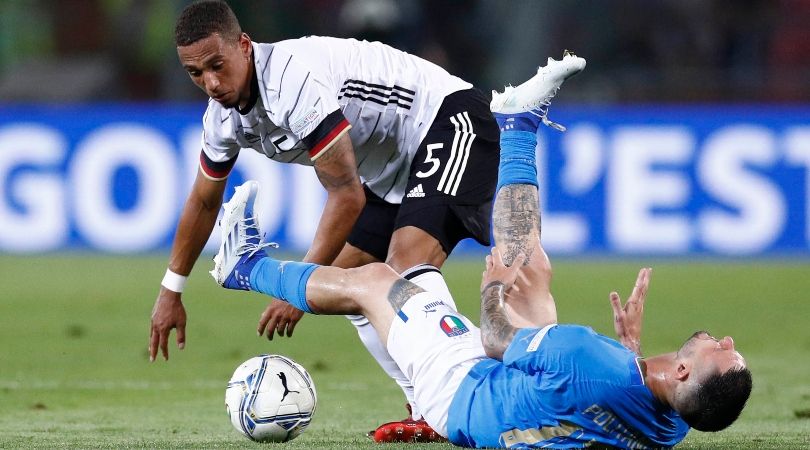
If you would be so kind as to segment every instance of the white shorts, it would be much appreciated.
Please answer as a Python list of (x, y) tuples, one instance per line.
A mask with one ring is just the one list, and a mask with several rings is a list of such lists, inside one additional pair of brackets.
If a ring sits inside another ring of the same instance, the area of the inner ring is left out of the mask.
[(444, 301), (442, 295), (423, 291), (409, 299), (391, 325), (387, 345), (389, 353), (414, 386), (415, 401), (425, 420), (437, 433), (447, 437), (447, 422), (449, 406), (461, 382), (475, 364), (486, 357), (480, 336), (480, 330), (452, 307), (451, 301)]

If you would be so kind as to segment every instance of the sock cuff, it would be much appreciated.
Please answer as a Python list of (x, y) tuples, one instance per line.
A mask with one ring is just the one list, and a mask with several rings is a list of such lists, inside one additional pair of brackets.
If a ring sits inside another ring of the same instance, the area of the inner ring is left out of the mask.
[(532, 161), (536, 160), (537, 135), (533, 133), (522, 131), (507, 131), (501, 133), (500, 142), (500, 157), (501, 161), (516, 159), (530, 160)]
[[(294, 263), (305, 267), (299, 267), (298, 269), (300, 272), (298, 276), (298, 285), (295, 297), (297, 301), (294, 306), (307, 313), (314, 314), (314, 313), (309, 306), (306, 300), (306, 288), (308, 280), (316, 268), (320, 266), (316, 264), (308, 263)], [(300, 307), (298, 303), (303, 303)]]
[(510, 130), (505, 131), (501, 131), (500, 136), (502, 144), (505, 140), (508, 142), (515, 141), (519, 141), (524, 142), (528, 139), (533, 140), (536, 144), (537, 134), (528, 131)]
[(441, 275), (440, 270), (436, 267), (432, 265), (428, 264), (420, 264), (407, 269), (400, 274), (401, 277), (407, 280), (411, 280), (416, 277), (425, 273), (430, 272), (437, 272)]
[(500, 134), (500, 142), (502, 146), (507, 146), (518, 145), (522, 147), (528, 145), (534, 148), (536, 145), (537, 137), (536, 133), (524, 131), (502, 131)]

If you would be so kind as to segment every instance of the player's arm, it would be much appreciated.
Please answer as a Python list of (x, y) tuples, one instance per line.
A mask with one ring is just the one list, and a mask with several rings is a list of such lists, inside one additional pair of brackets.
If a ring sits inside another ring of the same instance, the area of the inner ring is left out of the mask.
[[(172, 247), (168, 270), (180, 276), (188, 276), (195, 262), (199, 256), (212, 231), (221, 206), (225, 187), (225, 179), (215, 179), (204, 173), (202, 167), (197, 175), (195, 182), (182, 211)], [(186, 315), (180, 293), (161, 285), (159, 294), (152, 312), (149, 349), (150, 360), (154, 360), (160, 348), (164, 358), (168, 360), (168, 340), (172, 327), (178, 331), (176, 336), (178, 347), (182, 349), (185, 344), (185, 335)]]
[(614, 328), (621, 343), (637, 355), (642, 357), (641, 344), (641, 338), (643, 310), (649, 285), (652, 268), (642, 268), (639, 272), (638, 276), (631, 294), (627, 301), (623, 306), (618, 293), (614, 291), (610, 293), (610, 300), (613, 311), (614, 321)]
[(493, 207), (492, 229), (496, 245), (500, 251), (506, 264), (511, 265), (516, 255), (521, 253), (526, 255), (526, 261), (516, 282), (514, 288), (505, 293), (506, 297), (503, 306), (508, 317), (516, 327), (540, 327), (557, 322), (556, 306), (550, 288), (552, 273), (550, 262), (540, 243), (541, 225), (538, 188), (530, 184), (506, 184), (498, 190)]
[(351, 230), (365, 205), (365, 195), (357, 172), (354, 151), (348, 133), (343, 133), (328, 150), (320, 153), (314, 163), (315, 170), (318, 178), (327, 193), (327, 199), (311, 246), (303, 261), (326, 265), (331, 264), (343, 248)]
[(514, 284), (525, 258), (523, 253), (517, 254), (513, 260), (511, 266), (506, 266), (497, 247), (494, 247), (486, 259), (486, 269), (482, 278), (481, 307), (481, 330), (482, 342), (487, 356), (502, 361), (503, 355), (519, 328), (512, 325), (503, 306), (506, 293)]
[[(327, 199), (312, 244), (303, 261), (325, 265), (330, 265), (342, 249), (352, 228), (365, 204), (365, 195), (357, 173), (353, 147), (347, 132), (349, 123), (346, 123), (341, 134), (336, 137), (331, 145), (324, 147), (315, 146), (318, 151), (314, 164), (317, 176), (327, 193)], [(280, 336), (292, 336), (295, 326), (304, 314), (287, 303), (274, 300), (261, 315), (257, 330), (259, 335), (265, 334), (271, 341), (275, 332)]]

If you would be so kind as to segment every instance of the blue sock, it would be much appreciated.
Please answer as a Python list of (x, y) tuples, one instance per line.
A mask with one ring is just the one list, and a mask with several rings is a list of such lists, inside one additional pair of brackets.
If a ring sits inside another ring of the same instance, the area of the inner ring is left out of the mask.
[(308, 263), (289, 261), (280, 261), (269, 257), (265, 257), (256, 262), (250, 273), (250, 286), (251, 290), (263, 293), (286, 301), (303, 312), (313, 313), (306, 301), (306, 288), (307, 282), (313, 271), (320, 265)]
[(536, 162), (536, 149), (537, 141), (536, 132), (518, 131), (502, 131), (500, 139), (500, 161), (496, 193), (503, 185), (516, 184), (529, 184), (538, 187)]

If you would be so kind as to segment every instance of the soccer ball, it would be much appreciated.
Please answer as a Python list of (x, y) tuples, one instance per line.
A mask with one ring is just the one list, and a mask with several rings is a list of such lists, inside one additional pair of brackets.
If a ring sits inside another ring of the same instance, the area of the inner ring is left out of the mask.
[(278, 355), (261, 355), (243, 362), (235, 371), (227, 386), (225, 397), (226, 410), (234, 427), (252, 440), (263, 442), (284, 442), (293, 439), (302, 433), (309, 424), (316, 407), (317, 397), (313, 381), (307, 371), (300, 365), (288, 358)]

